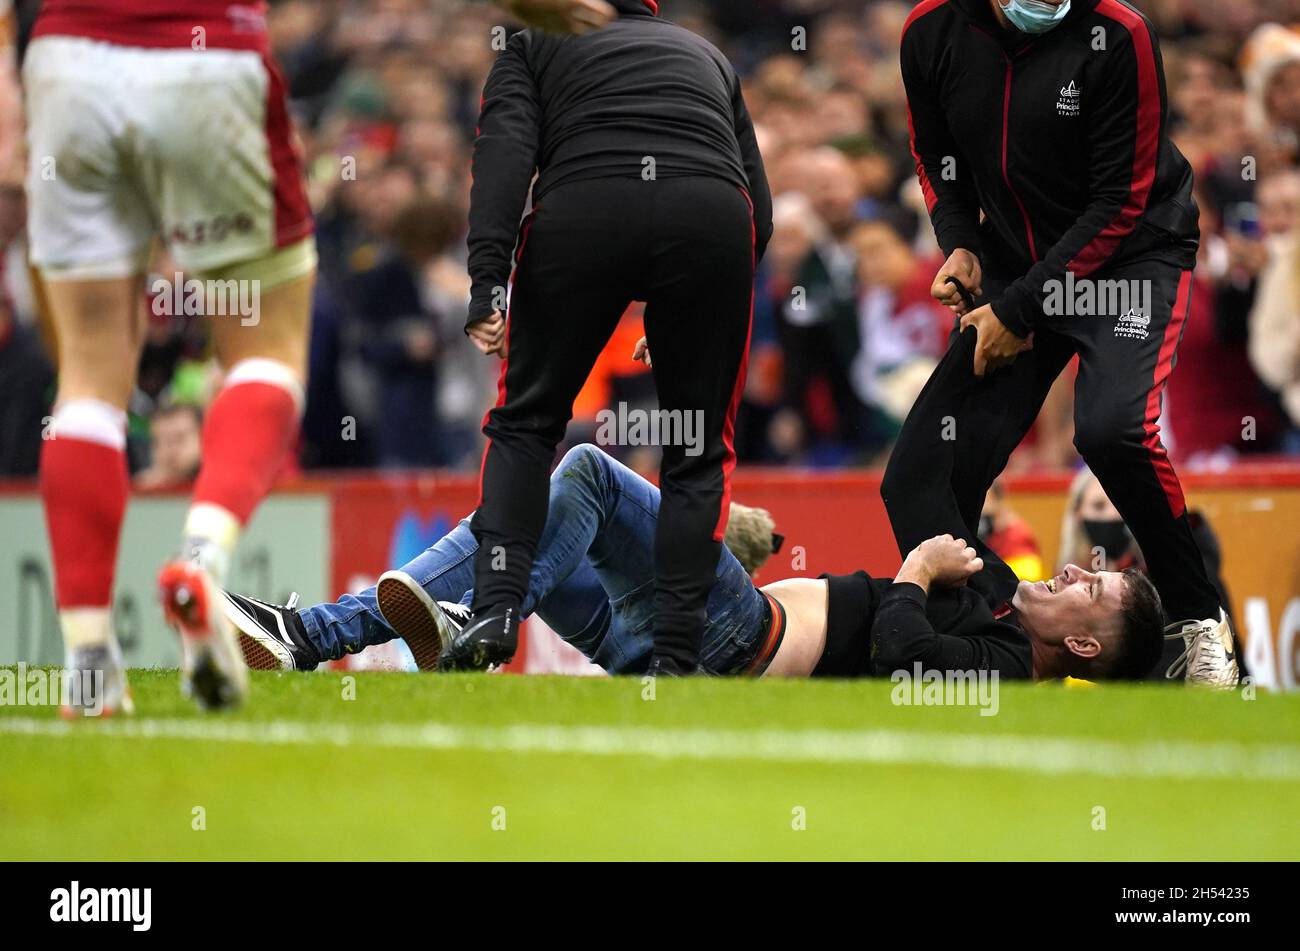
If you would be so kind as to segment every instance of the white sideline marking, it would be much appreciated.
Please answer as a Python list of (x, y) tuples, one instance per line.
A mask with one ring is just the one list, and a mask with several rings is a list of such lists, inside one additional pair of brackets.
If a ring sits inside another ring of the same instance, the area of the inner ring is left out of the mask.
[(1179, 741), (1126, 743), (1063, 737), (1001, 736), (903, 731), (748, 730), (548, 725), (484, 727), (443, 724), (379, 724), (363, 726), (287, 721), (262, 723), (200, 719), (126, 719), (92, 723), (0, 717), (0, 735), (48, 736), (95, 735), (144, 740), (168, 739), (296, 746), (316, 745), (600, 756), (634, 755), (668, 759), (733, 760), (935, 766), (954, 768), (993, 768), (1049, 774), (1088, 773), (1111, 777), (1178, 778), (1300, 781), (1300, 745)]

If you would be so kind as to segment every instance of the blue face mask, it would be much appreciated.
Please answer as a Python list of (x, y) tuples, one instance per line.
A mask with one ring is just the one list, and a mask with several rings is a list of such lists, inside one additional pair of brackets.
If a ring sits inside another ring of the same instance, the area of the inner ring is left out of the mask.
[(1051, 30), (1068, 14), (1070, 7), (1070, 0), (1065, 0), (1057, 6), (1037, 0), (1011, 0), (1004, 4), (999, 1), (1002, 11), (1017, 29), (1027, 34), (1040, 34)]

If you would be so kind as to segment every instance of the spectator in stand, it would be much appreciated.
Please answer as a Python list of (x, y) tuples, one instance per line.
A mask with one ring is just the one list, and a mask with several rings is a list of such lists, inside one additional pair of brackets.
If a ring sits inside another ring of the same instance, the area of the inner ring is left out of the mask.
[(773, 201), (773, 235), (756, 275), (754, 319), (751, 341), (750, 366), (745, 392), (737, 422), (737, 451), (740, 458), (778, 462), (791, 460), (801, 452), (805, 429), (801, 414), (795, 408), (784, 408), (784, 353), (781, 344), (781, 313), (792, 301), (801, 265), (821, 237), (822, 228), (807, 198), (799, 192), (787, 192)]
[[(1248, 356), (1249, 315), (1256, 298), (1257, 278), (1268, 258), (1254, 182), (1241, 174), (1251, 157), (1238, 154), (1248, 147), (1249, 138), (1239, 128), (1236, 134), (1219, 133), (1220, 147), (1197, 181), (1202, 238), (1192, 289), (1191, 318), (1186, 322), (1178, 356), (1181, 371), (1172, 375), (1166, 390), (1162, 425), (1169, 436), (1169, 449), (1176, 461), (1192, 469), (1225, 467), (1242, 454), (1273, 450), (1280, 427), (1273, 399), (1259, 381)], [(1241, 97), (1231, 90), (1219, 90), (1220, 99), (1232, 104)], [(1216, 120), (1220, 123), (1241, 111), (1219, 109)]]
[(917, 395), (945, 350), (954, 323), (951, 313), (929, 295), (933, 276), (943, 261), (937, 257), (927, 260), (916, 255), (896, 221), (882, 218), (857, 224), (849, 240), (855, 255), (860, 292), (858, 304), (858, 349), (850, 369), (854, 391), (870, 415), (867, 448), (878, 451), (891, 444)]
[(36, 330), (20, 321), (6, 288), (6, 251), (21, 237), (26, 211), (23, 184), (26, 157), (23, 142), (23, 122), (21, 96), (15, 64), (10, 2), (0, 0), (0, 477), (30, 477), (37, 473), (46, 417), (54, 395), (54, 373)]
[(458, 211), (447, 203), (427, 196), (414, 196), (386, 227), (386, 237), (356, 256), (355, 271), (344, 287), (360, 332), (357, 342), (358, 353), (377, 384), (376, 413), (371, 429), (381, 466), (434, 466), (448, 463), (436, 409), (438, 383), (439, 317), (430, 309), (422, 284), (423, 269), (456, 235)]
[(19, 323), (0, 282), (0, 477), (35, 476), (38, 470), (43, 435), (47, 430), (46, 420), (54, 395), (54, 373), (34, 328)]
[(1286, 165), (1294, 165), (1300, 156), (1300, 31), (1274, 23), (1265, 23), (1254, 31), (1242, 52), (1241, 61), (1248, 97), (1245, 119), (1250, 129), (1259, 134), (1261, 174)]
[(806, 196), (816, 217), (814, 244), (798, 267), (790, 297), (779, 310), (778, 328), (784, 359), (784, 405), (799, 418), (806, 446), (829, 436), (832, 461), (841, 462), (868, 445), (868, 417), (853, 388), (848, 371), (858, 348), (856, 264), (849, 238), (857, 219), (858, 194), (851, 164), (844, 154), (830, 147), (819, 147), (796, 157), (801, 192)]
[(1198, 177), (1212, 171), (1223, 148), (1234, 143), (1225, 143), (1219, 136), (1219, 107), (1224, 92), (1231, 87), (1231, 73), (1227, 65), (1205, 48), (1191, 47), (1181, 55), (1166, 59), (1171, 106), (1174, 111), (1176, 130), (1173, 137), (1180, 150), (1192, 165)]
[(1250, 357), (1253, 368), (1265, 385), (1276, 392), (1287, 420), (1287, 428), (1280, 447), (1289, 454), (1300, 454), (1300, 171), (1289, 170), (1276, 173), (1259, 183), (1260, 220), (1268, 252), (1268, 261), (1261, 273), (1258, 291), (1250, 318)]
[(135, 488), (152, 489), (182, 486), (194, 481), (201, 463), (201, 436), (202, 414), (196, 405), (185, 403), (165, 404), (156, 411), (150, 421), (150, 462), (148, 467), (136, 475), (134, 480)]

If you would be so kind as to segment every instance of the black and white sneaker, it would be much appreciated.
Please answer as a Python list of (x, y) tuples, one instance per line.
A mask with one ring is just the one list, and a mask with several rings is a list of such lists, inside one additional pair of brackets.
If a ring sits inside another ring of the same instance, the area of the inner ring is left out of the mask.
[(379, 577), (376, 594), (379, 608), (385, 620), (407, 643), (420, 671), (437, 670), (439, 658), (470, 618), (469, 608), (452, 602), (435, 602), (411, 576), (401, 570), (389, 570)]
[(319, 653), (308, 641), (304, 627), (296, 612), (297, 594), (292, 595), (289, 604), (281, 606), (225, 591), (223, 607), (227, 618), (237, 630), (239, 643), (246, 666), (254, 670), (313, 670), (322, 661)]

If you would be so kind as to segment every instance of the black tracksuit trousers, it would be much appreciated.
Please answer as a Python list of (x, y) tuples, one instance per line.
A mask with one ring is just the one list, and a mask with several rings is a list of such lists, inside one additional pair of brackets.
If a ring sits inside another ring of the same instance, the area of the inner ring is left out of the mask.
[(536, 548), (547, 516), (549, 472), (576, 396), (630, 301), (646, 301), (645, 325), (661, 412), (691, 416), (699, 430), (680, 427), (673, 432), (697, 438), (669, 440), (663, 447), (660, 484), (662, 498), (655, 539), (655, 653), (695, 666), (706, 621), (706, 600), (714, 579), (728, 510), (734, 419), (746, 368), (753, 295), (754, 233), (749, 197), (733, 184), (709, 177), (607, 178), (573, 182), (548, 190), (524, 227), (508, 315), (508, 349), (497, 406), (488, 413), (480, 504), (470, 524), (479, 546), (475, 561), (475, 613), (491, 613), (520, 605), (526, 592)]
[[(1150, 574), (1170, 620), (1218, 618), (1219, 598), (1207, 575), (1188, 521), (1181, 487), (1158, 435), (1162, 392), (1172, 367), (1189, 304), (1192, 272), (1159, 260), (1147, 260), (1096, 271), (1091, 280), (1150, 281), (1150, 323), (1104, 315), (1046, 317), (1033, 334), (1032, 347), (1009, 366), (977, 379), (973, 374), (974, 328), (952, 336), (947, 352), (909, 413), (887, 468), (881, 491), (900, 550), (904, 555), (927, 537), (948, 533), (974, 541), (985, 494), (1037, 416), (1052, 383), (1076, 353), (1081, 357), (1075, 391), (1075, 445), (1132, 531), (1146, 559)], [(970, 583), (994, 598), (1009, 599), (1017, 584), (1014, 572), (980, 543), (978, 547), (987, 567)], [(985, 277), (983, 292), (992, 297), (996, 283)]]

